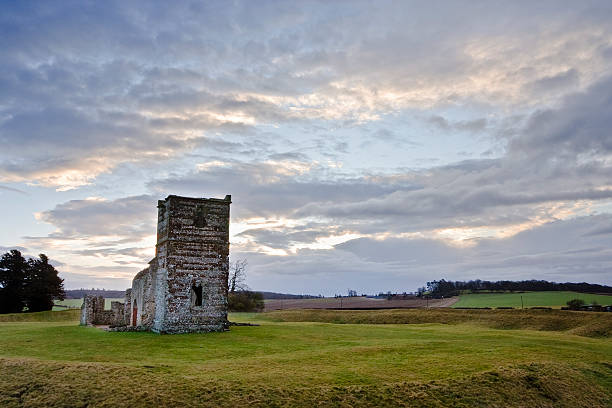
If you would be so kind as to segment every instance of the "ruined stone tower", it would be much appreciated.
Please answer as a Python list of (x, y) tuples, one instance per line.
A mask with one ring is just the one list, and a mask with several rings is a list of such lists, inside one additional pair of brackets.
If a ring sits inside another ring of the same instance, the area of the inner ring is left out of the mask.
[(219, 331), (228, 329), (227, 306), (229, 259), (229, 221), (231, 196), (227, 195), (224, 199), (208, 198), (193, 198), (172, 195), (158, 202), (158, 213), (156, 255), (149, 263), (149, 267), (138, 273), (132, 281), (132, 288), (126, 291), (125, 303), (114, 302), (111, 311), (104, 311), (104, 300), (89, 296), (84, 299), (80, 324), (108, 324), (119, 330), (148, 330), (160, 333), (177, 333)]
[[(173, 333), (201, 331), (219, 331), (227, 328), (227, 285), (229, 265), (229, 214), (231, 199), (229, 195), (222, 199), (189, 198), (171, 195), (158, 202), (158, 219), (156, 256), (151, 263), (149, 269), (156, 269), (155, 276), (151, 283), (154, 287), (154, 311), (148, 311), (148, 325), (152, 317), (151, 331)], [(133, 286), (131, 296), (137, 302), (137, 294)]]

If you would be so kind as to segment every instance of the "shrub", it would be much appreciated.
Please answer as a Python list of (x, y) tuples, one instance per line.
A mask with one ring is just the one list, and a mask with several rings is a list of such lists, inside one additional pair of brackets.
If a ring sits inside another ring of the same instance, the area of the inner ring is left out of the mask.
[(248, 291), (240, 291), (230, 292), (228, 295), (228, 309), (233, 312), (259, 312), (264, 309), (264, 305), (263, 294), (259, 292)]
[(566, 302), (567, 306), (572, 310), (579, 310), (584, 304), (585, 303), (584, 300), (580, 299), (573, 299)]

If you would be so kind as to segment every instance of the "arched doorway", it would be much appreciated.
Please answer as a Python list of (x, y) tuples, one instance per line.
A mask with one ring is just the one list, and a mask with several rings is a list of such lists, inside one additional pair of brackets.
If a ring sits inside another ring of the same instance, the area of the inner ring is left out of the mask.
[(137, 312), (138, 314), (137, 302), (135, 298), (134, 300), (132, 314), (132, 326), (136, 326), (137, 324)]

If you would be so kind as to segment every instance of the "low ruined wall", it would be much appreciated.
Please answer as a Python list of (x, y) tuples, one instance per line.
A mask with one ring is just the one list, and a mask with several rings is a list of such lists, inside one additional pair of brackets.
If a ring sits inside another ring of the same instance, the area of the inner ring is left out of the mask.
[(114, 301), (111, 305), (111, 310), (104, 310), (105, 300), (102, 296), (85, 295), (81, 309), (81, 314), (80, 325), (104, 325), (119, 326), (124, 325), (124, 308), (123, 303)]
[(124, 311), (123, 318), (124, 316), (123, 323), (123, 324), (127, 326), (131, 325), (131, 316), (132, 312), (131, 301), (131, 297), (132, 289), (127, 289), (125, 295), (125, 301), (123, 305)]
[(115, 320), (114, 315), (114, 313), (110, 310), (105, 310), (97, 313), (94, 322), (94, 324), (99, 325), (111, 325), (114, 320)]
[(81, 307), (81, 314), (80, 325), (86, 325), (97, 324), (97, 315), (104, 311), (104, 305), (105, 301), (103, 297), (104, 296), (86, 295), (83, 300), (83, 303)]
[(124, 325), (124, 304), (120, 302), (116, 301), (112, 301), (114, 302), (111, 302), (111, 309), (112, 317), (109, 324), (113, 326), (120, 326)]
[[(155, 275), (157, 271), (157, 258), (154, 258), (149, 264), (150, 266), (137, 274), (132, 281), (132, 286), (130, 298), (130, 318), (127, 325), (141, 326), (151, 328), (155, 314), (155, 298), (154, 294), (155, 288)], [(136, 311), (136, 319), (132, 314)]]

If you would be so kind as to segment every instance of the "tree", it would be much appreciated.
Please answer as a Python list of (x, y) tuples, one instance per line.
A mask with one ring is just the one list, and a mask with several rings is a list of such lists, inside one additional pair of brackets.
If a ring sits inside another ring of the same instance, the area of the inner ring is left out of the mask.
[(65, 294), (63, 284), (63, 279), (59, 278), (58, 271), (48, 262), (48, 258), (45, 254), (40, 254), (38, 259), (29, 259), (28, 262), (29, 267), (26, 275), (24, 299), (29, 312), (43, 311), (52, 309), (54, 299), (64, 300)]
[(59, 278), (57, 270), (49, 264), (47, 255), (40, 254), (38, 259), (25, 259), (19, 251), (13, 250), (1, 256), (0, 265), (0, 313), (18, 313), (23, 311), (25, 306), (29, 312), (51, 310), (53, 306), (53, 299), (57, 298), (63, 300), (65, 296), (63, 285), (63, 279)]
[(0, 261), (0, 313), (18, 313), (22, 311), (25, 305), (24, 297), (25, 281), (27, 271), (29, 266), (26, 260), (18, 250), (12, 250), (3, 255)]
[(263, 310), (265, 305), (262, 293), (245, 290), (240, 290), (242, 291), (231, 292), (228, 297), (228, 309), (233, 312), (259, 312)]
[(572, 310), (578, 310), (585, 304), (584, 300), (580, 299), (573, 299), (566, 302), (567, 306)]
[(264, 308), (263, 294), (259, 292), (250, 291), (245, 282), (247, 267), (247, 259), (240, 259), (230, 264), (228, 280), (228, 310), (235, 312), (261, 312)]
[(234, 293), (237, 290), (245, 290), (249, 287), (245, 284), (247, 264), (247, 259), (241, 259), (231, 263), (230, 262), (230, 267), (228, 279), (228, 289), (230, 293)]

